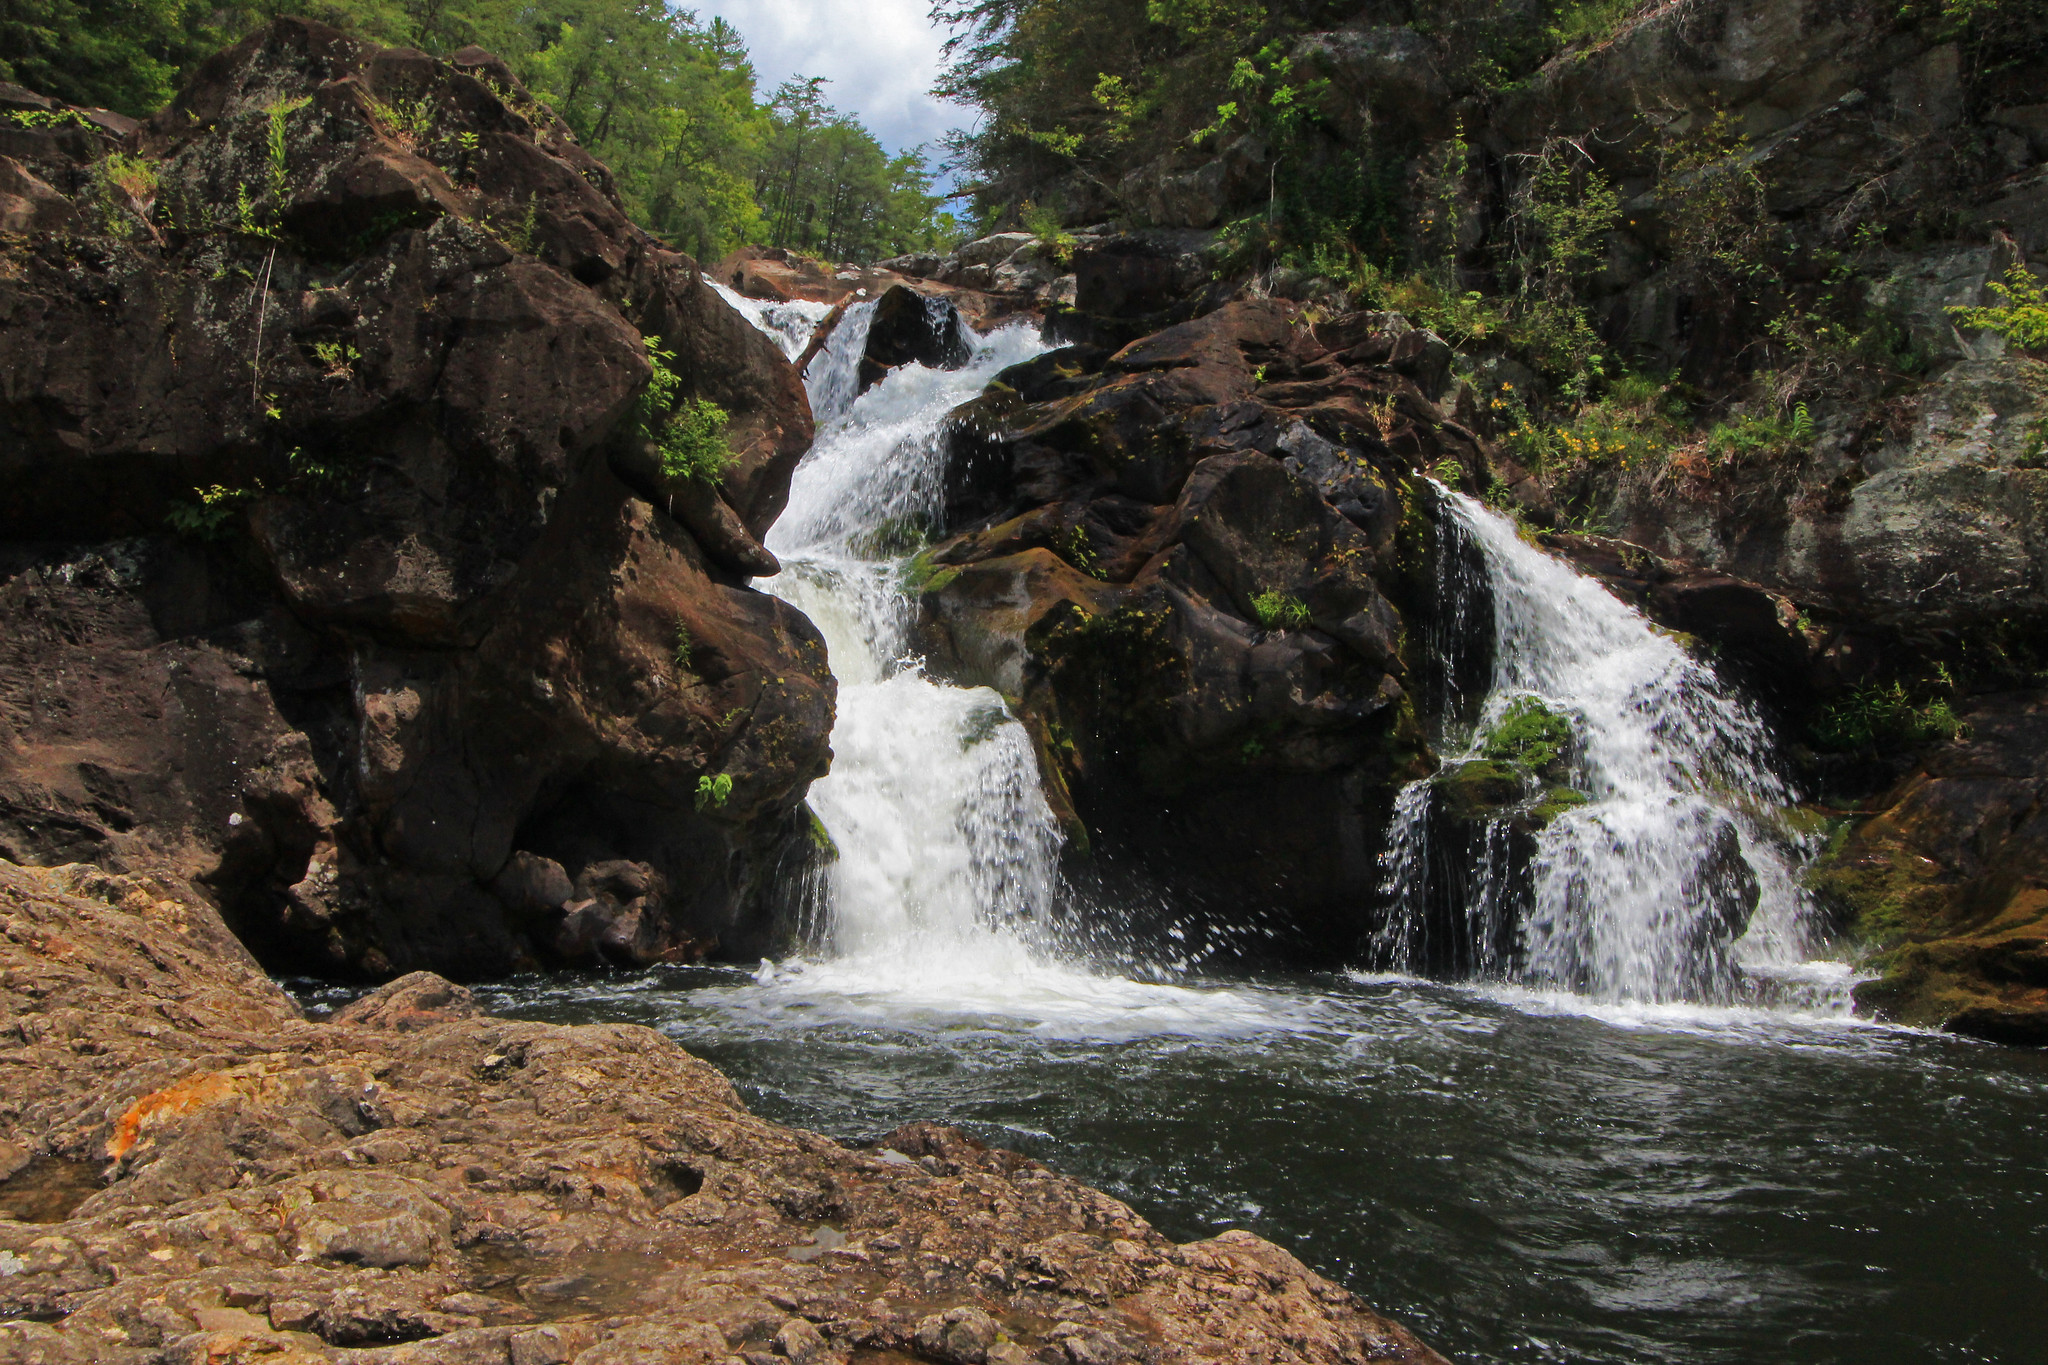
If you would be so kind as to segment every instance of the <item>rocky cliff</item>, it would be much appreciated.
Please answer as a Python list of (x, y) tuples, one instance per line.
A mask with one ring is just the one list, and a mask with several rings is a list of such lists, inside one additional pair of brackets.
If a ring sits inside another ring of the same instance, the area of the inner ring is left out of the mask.
[[(0, 124), (0, 613), (0, 855), (28, 864), (86, 860), (199, 888), (273, 969), (379, 976), (429, 966), (467, 977), (537, 963), (671, 960), (752, 946), (811, 847), (802, 793), (826, 765), (834, 693), (820, 636), (797, 612), (745, 585), (774, 564), (758, 541), (780, 509), (812, 424), (800, 379), (775, 347), (701, 282), (696, 265), (630, 225), (602, 167), (485, 52), (440, 61), (283, 19), (210, 60), (173, 105), (141, 127), (109, 125), (11, 88), (0, 99), (27, 117)], [(725, 412), (723, 477), (670, 472), (655, 441), (672, 410)]]
[[(2039, 89), (2041, 10), (2025, 2), (1902, 6), (1847, 0), (1703, 0), (1547, 8), (1578, 26), (1543, 31), (1535, 6), (1367, 5), (1286, 31), (1231, 91), (1243, 135), (1170, 139), (1136, 115), (1121, 140), (1076, 113), (1080, 164), (1031, 152), (981, 187), (991, 206), (1058, 203), (1074, 229), (1067, 287), (1047, 291), (1067, 335), (1112, 349), (1244, 294), (1298, 300), (1326, 331), (1365, 300), (1394, 301), (1454, 343), (1452, 357), (1415, 382), (1419, 431), (1450, 421), (1479, 442), (1466, 489), (1512, 511), (1549, 544), (1700, 645), (1766, 698), (1834, 841), (1814, 880), (1846, 940), (1886, 977), (1859, 993), (1866, 1007), (1890, 1016), (2015, 1039), (2041, 1031), (2038, 802), (2029, 717), (2048, 686), (2046, 557), (2048, 364), (2023, 303), (2048, 261), (2048, 127)], [(1350, 248), (1312, 252), (1288, 233), (1365, 223)], [(1281, 84), (1302, 108), (1243, 122)], [(1372, 448), (1308, 414), (1316, 438), (1356, 451)], [(1199, 842), (1222, 849), (1232, 820), (1218, 812)], [(1378, 467), (1391, 488), (1417, 467), (1411, 457)], [(1405, 620), (1398, 572), (1374, 571)], [(1263, 804), (1237, 800), (1233, 818), (1257, 825)], [(1254, 625), (1249, 597), (1234, 583), (1236, 619)], [(966, 256), (925, 271), (965, 279)], [(1341, 202), (1315, 198), (1324, 183), (1352, 186)], [(1083, 533), (1123, 548), (1104, 523)]]
[(562, 1027), (482, 1017), (463, 988), (427, 973), (404, 977), (322, 1023), (310, 1022), (239, 950), (210, 906), (177, 899), (173, 886), (77, 866), (38, 871), (0, 863), (0, 1049), (10, 1077), (0, 1109), (0, 1357), (55, 1365), (284, 1361), (368, 1365), (826, 1365), (912, 1359), (943, 1365), (1189, 1365), (1199, 1362), (1442, 1362), (1442, 1358), (1276, 1247), (1241, 1231), (1175, 1246), (1120, 1203), (951, 1129), (914, 1124), (860, 1150), (760, 1121), (741, 1107), (725, 1079), (652, 1030), (625, 1026)]

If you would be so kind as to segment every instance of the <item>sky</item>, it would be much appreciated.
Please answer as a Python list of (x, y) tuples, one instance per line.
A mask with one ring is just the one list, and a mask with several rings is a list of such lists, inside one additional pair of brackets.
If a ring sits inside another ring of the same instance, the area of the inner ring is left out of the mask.
[(973, 112), (934, 99), (927, 93), (938, 71), (944, 33), (928, 20), (928, 0), (698, 0), (683, 7), (696, 9), (701, 20), (717, 14), (732, 23), (748, 44), (764, 99), (782, 81), (796, 75), (828, 77), (825, 96), (839, 110), (854, 114), (892, 152), (927, 142), (936, 161), (938, 137), (950, 128), (971, 123)]

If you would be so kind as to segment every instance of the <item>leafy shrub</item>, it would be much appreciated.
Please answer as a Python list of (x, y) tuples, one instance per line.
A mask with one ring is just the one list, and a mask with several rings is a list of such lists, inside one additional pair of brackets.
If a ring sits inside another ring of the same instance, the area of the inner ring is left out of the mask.
[(1988, 288), (2004, 298), (2005, 303), (1984, 307), (1950, 307), (1947, 312), (1957, 319), (1958, 326), (1993, 332), (2024, 351), (2048, 348), (2048, 295), (2044, 295), (2044, 288), (2022, 261), (2016, 261), (2008, 270), (2005, 282), (1990, 282)]
[(657, 437), (663, 471), (670, 476), (717, 483), (730, 469), (735, 461), (724, 435), (730, 415), (718, 404), (702, 399), (685, 400), (667, 419)]
[(1611, 466), (1626, 470), (1649, 469), (1660, 465), (1683, 436), (1683, 406), (1670, 396), (1668, 385), (1643, 376), (1624, 375), (1611, 382), (1607, 393), (1598, 401), (1582, 404), (1562, 422), (1543, 422), (1534, 417), (1512, 385), (1504, 385), (1487, 404), (1501, 431), (1501, 441), (1523, 466), (1547, 476), (1560, 476), (1581, 468)]
[(1038, 245), (1049, 259), (1063, 267), (1071, 261), (1076, 239), (1064, 229), (1056, 212), (1028, 201), (1023, 207), (1022, 217), (1026, 230), (1032, 233)]
[(1942, 697), (1921, 701), (1899, 681), (1884, 685), (1873, 685), (1858, 689), (1827, 705), (1812, 725), (1814, 739), (1821, 747), (1832, 750), (1870, 752), (1893, 746), (1914, 746), (1941, 741), (1956, 741), (1968, 736), (1970, 727), (1955, 714), (1951, 701)]
[(1278, 590), (1267, 590), (1252, 598), (1253, 613), (1261, 626), (1269, 630), (1306, 628), (1310, 621), (1310, 611), (1306, 604), (1299, 599)]
[(660, 348), (658, 337), (644, 338), (651, 370), (650, 380), (641, 400), (642, 431), (657, 447), (663, 472), (671, 477), (716, 482), (732, 467), (733, 457), (723, 434), (731, 416), (715, 402), (699, 398), (675, 402), (682, 378), (670, 367), (675, 353)]
[(1747, 414), (1716, 424), (1709, 432), (1705, 441), (1707, 452), (1718, 462), (1739, 461), (1756, 457), (1773, 458), (1782, 456), (1812, 440), (1813, 426), (1806, 404), (1798, 403), (1790, 414), (1765, 415)]

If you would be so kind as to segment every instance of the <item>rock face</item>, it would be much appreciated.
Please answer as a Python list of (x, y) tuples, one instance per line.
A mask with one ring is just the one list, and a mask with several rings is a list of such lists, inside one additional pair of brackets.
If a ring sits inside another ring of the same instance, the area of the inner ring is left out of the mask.
[[(283, 19), (209, 61), (175, 105), (127, 136), (136, 171), (78, 164), (68, 143), (0, 164), (40, 229), (0, 247), (0, 482), (0, 854), (26, 864), (90, 860), (203, 888), (268, 964), (300, 971), (383, 974), (421, 966), (471, 976), (538, 962), (652, 961), (748, 947), (769, 919), (769, 871), (800, 842), (802, 792), (827, 763), (833, 693), (819, 634), (790, 607), (745, 587), (812, 428), (802, 384), (775, 346), (701, 284), (695, 265), (629, 225), (601, 167), (486, 54), (472, 49), (445, 63)], [(667, 474), (645, 433), (650, 343), (665, 351), (676, 394), (723, 406), (733, 464), (718, 486)]]
[(1175, 1246), (1123, 1205), (1023, 1158), (927, 1123), (908, 1126), (859, 1151), (754, 1118), (719, 1074), (652, 1030), (626, 1026), (561, 1027), (482, 1017), (454, 984), (424, 974), (396, 981), (323, 1023), (312, 1023), (247, 960), (208, 906), (180, 901), (152, 879), (0, 865), (0, 1016), (9, 1133), (0, 1205), (33, 1221), (0, 1220), (0, 1356), (52, 1365), (268, 1360), (366, 1365), (617, 1365), (621, 1362), (844, 1364), (854, 1358), (983, 1365), (1377, 1361), (1440, 1365), (1443, 1359), (1284, 1252), (1242, 1231)]
[(1969, 737), (1933, 751), (1880, 805), (1882, 813), (1852, 828), (1821, 863), (1816, 888), (1869, 939), (1885, 946), (1882, 977), (1857, 987), (1858, 1004), (1885, 1018), (1948, 1029), (2001, 1042), (2048, 1045), (2048, 798), (2048, 698), (2034, 692), (1985, 698), (1965, 714)]
[(1479, 442), (1440, 414), (1418, 385), (1440, 379), (1443, 343), (1384, 313), (1313, 322), (1293, 303), (1244, 299), (1110, 353), (1083, 344), (1053, 351), (1002, 374), (983, 397), (958, 413), (946, 488), (948, 536), (914, 562), (931, 654), (953, 675), (1003, 691), (1034, 731), (1055, 808), (1067, 820), (1081, 880), (1135, 867), (1174, 890), (1173, 903), (1226, 951), (1327, 961), (1351, 956), (1368, 927), (1392, 792), (1432, 765), (1416, 721), (1421, 676), (1412, 625), (1428, 619), (1432, 527), (1413, 468), (1452, 460), (1478, 467)]

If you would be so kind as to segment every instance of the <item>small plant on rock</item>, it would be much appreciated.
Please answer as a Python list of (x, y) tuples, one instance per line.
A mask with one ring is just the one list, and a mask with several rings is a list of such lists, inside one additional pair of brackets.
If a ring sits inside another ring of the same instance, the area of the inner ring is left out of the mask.
[(361, 359), (360, 354), (352, 344), (336, 340), (315, 343), (313, 348), (316, 358), (322, 367), (326, 378), (345, 381), (354, 379), (356, 363)]
[(197, 502), (174, 502), (167, 513), (166, 523), (178, 534), (206, 541), (218, 539), (225, 531), (240, 504), (258, 495), (256, 489), (228, 488), (217, 484), (206, 488), (193, 488)]
[(1251, 605), (1255, 616), (1261, 626), (1268, 630), (1301, 629), (1309, 625), (1311, 617), (1310, 611), (1306, 604), (1296, 597), (1278, 590), (1267, 590), (1253, 597)]
[(722, 809), (726, 806), (733, 789), (733, 779), (729, 773), (699, 776), (694, 803), (699, 812)]
[(1958, 326), (1989, 331), (2006, 339), (2008, 343), (2023, 350), (2048, 350), (2048, 293), (2024, 263), (2016, 261), (2008, 270), (2004, 283), (1992, 281), (1987, 287), (2005, 300), (2002, 304), (1985, 307), (1952, 307), (1947, 310), (1957, 321)]
[(661, 349), (658, 339), (650, 336), (645, 343), (652, 373), (642, 400), (642, 428), (659, 451), (662, 471), (671, 477), (716, 482), (730, 469), (734, 459), (723, 435), (730, 415), (716, 403), (696, 397), (677, 404), (674, 400), (683, 380), (671, 367), (675, 353)]

